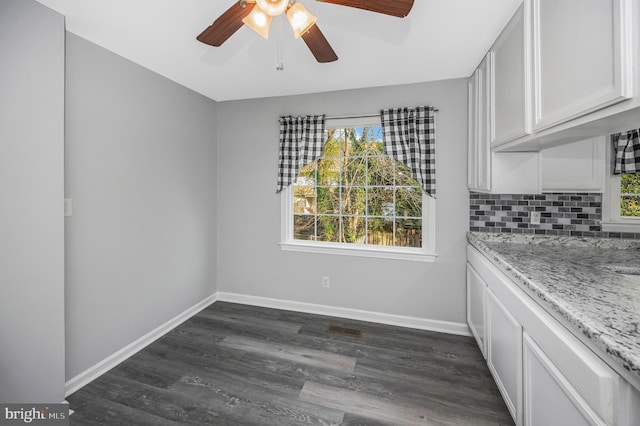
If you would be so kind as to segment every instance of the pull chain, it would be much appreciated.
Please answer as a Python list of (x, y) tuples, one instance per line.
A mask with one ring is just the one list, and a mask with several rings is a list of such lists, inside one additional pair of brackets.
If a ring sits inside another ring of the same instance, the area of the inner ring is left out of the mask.
[(280, 24), (280, 32), (278, 41), (277, 46), (277, 58), (276, 70), (281, 71), (285, 70), (284, 69), (283, 54), (283, 50), (282, 46), (283, 42), (283, 17), (282, 15), (278, 17)]

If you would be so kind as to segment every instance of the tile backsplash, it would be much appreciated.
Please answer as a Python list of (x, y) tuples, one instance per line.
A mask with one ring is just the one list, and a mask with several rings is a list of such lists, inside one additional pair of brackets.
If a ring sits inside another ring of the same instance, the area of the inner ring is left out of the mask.
[[(602, 232), (600, 224), (602, 213), (602, 193), (554, 193), (535, 195), (507, 194), (492, 194), (470, 193), (470, 231), (509, 233), (519, 233), (611, 238), (625, 238), (640, 239), (640, 233)], [(531, 211), (540, 212), (540, 224), (531, 224)]]

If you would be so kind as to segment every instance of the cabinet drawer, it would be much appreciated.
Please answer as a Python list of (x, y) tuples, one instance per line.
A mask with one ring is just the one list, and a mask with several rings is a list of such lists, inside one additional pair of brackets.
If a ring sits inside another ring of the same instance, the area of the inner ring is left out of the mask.
[(530, 335), (535, 336), (535, 341), (542, 350), (595, 412), (608, 424), (616, 424), (616, 412), (615, 405), (619, 376), (596, 355), (574, 336), (554, 319), (545, 313), (541, 313), (540, 307), (534, 306), (531, 311), (535, 317), (527, 320), (527, 329)]
[(524, 333), (523, 340), (524, 346), (523, 350), (524, 410), (524, 425), (529, 426), (561, 424), (575, 426), (602, 425), (607, 423), (599, 417), (553, 362), (531, 337)]

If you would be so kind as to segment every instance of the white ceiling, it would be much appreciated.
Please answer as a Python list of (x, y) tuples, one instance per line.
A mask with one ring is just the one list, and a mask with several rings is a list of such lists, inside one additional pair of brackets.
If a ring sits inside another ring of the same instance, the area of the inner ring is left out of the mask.
[[(318, 64), (301, 39), (294, 39), (285, 17), (274, 19), (269, 40), (264, 39), (246, 27), (241, 28), (221, 47), (210, 47), (197, 41), (196, 36), (233, 4), (234, 0), (37, 0), (66, 16), (67, 30), (172, 80), (217, 101), (299, 94), (440, 80), (469, 76), (522, 0), (416, 0), (409, 17), (401, 19), (347, 7), (307, 0), (300, 0), (310, 12), (318, 16), (318, 25), (340, 58), (336, 63)], [(283, 51), (284, 71), (276, 71), (278, 44)]]

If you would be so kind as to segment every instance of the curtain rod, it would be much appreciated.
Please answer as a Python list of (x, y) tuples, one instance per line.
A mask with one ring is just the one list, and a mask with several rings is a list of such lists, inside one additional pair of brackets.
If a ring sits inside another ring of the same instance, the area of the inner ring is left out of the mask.
[[(325, 118), (326, 120), (343, 119), (350, 119), (367, 118), (378, 117), (381, 115), (378, 113), (376, 114), (366, 114), (356, 115), (336, 116), (326, 116)], [(439, 110), (434, 108), (434, 112), (439, 112)]]

